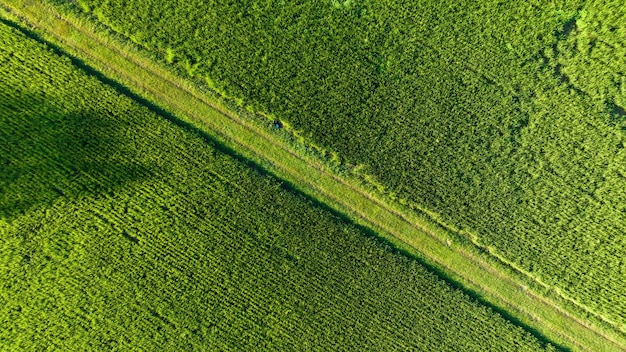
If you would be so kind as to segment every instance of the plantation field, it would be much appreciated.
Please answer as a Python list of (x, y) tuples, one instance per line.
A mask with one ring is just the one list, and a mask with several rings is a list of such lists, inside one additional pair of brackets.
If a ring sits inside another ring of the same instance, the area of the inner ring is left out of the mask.
[(560, 73), (565, 81), (581, 93), (607, 101), (613, 113), (613, 118), (615, 123), (623, 122), (626, 117), (626, 56), (626, 44), (624, 40), (626, 36), (626, 11), (622, 2), (616, 1), (601, 2), (597, 1), (590, 1), (585, 3), (571, 30), (570, 34), (555, 47), (554, 53), (560, 65)]
[(26, 36), (7, 21), (0, 22), (0, 276), (0, 346), (9, 350), (296, 350), (391, 350), (554, 350), (554, 346), (547, 344), (455, 288), (415, 260), (380, 242), (364, 229), (346, 221), (272, 177), (259, 171), (196, 130), (181, 128), (178, 120), (146, 102), (134, 100), (121, 88), (78, 68), (75, 61)]
[[(586, 310), (590, 316), (606, 321), (615, 331), (626, 331), (626, 261), (622, 252), (626, 245), (626, 157), (623, 38), (626, 9), (619, 1), (601, 2), (563, 1), (557, 5), (536, 1), (525, 2), (389, 1), (304, 2), (256, 1), (143, 2), (82, 0), (76, 6), (189, 75), (225, 95), (284, 120), (311, 143), (338, 154), (346, 165), (354, 165), (383, 185), (391, 197), (405, 201), (417, 209), (426, 209), (452, 228), (474, 236), (490, 253), (498, 255)], [(55, 0), (67, 10), (75, 5)]]

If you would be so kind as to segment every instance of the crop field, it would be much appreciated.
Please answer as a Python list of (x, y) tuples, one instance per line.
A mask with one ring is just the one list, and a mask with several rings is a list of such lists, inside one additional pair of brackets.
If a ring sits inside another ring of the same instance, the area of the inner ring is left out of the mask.
[(61, 9), (86, 12), (174, 66), (191, 79), (205, 81), (209, 87), (246, 105), (284, 120), (311, 143), (336, 153), (346, 165), (354, 165), (381, 184), (390, 196), (435, 214), (439, 221), (476, 237), (481, 245), (568, 298), (594, 316), (603, 318), (617, 331), (626, 331), (626, 151), (626, 108), (625, 53), (626, 7), (620, 1), (566, 1), (548, 4), (542, 1), (378, 1), (287, 2), (283, 1), (163, 1), (80, 0), (76, 4), (56, 0)]
[(554, 52), (560, 65), (560, 72), (565, 81), (581, 93), (603, 100), (607, 101), (614, 114), (615, 122), (623, 121), (626, 117), (626, 44), (624, 40), (626, 36), (626, 11), (622, 2), (616, 1), (603, 2), (597, 1), (588, 1), (582, 8), (580, 14), (572, 26), (570, 34), (554, 48)]
[(178, 120), (89, 71), (57, 50), (28, 36), (13, 23), (0, 21), (0, 239), (0, 347), (9, 350), (390, 350), (520, 351), (555, 350), (555, 346), (519, 327), (410, 258), (269, 175), (262, 173), (196, 130), (180, 126)]

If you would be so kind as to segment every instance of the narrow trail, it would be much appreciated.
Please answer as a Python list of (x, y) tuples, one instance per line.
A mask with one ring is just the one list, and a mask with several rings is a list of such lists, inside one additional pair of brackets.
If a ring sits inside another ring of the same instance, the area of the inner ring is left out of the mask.
[[(496, 301), (495, 305), (503, 305), (534, 320), (538, 320), (532, 312), (524, 308), (522, 302), (517, 302), (498, 291), (485, 284), (486, 279), (481, 276), (476, 280), (468, 273), (451, 266), (442, 259), (442, 255), (434, 256), (415, 245), (411, 235), (420, 235), (413, 231), (409, 234), (405, 233), (384, 221), (379, 221), (376, 216), (361, 209), (366, 208), (387, 213), (398, 220), (400, 229), (409, 227), (424, 235), (447, 251), (452, 251), (465, 262), (476, 267), (482, 274), (486, 273), (516, 289), (520, 287), (520, 283), (477, 257), (457, 246), (452, 246), (426, 226), (326, 169), (325, 165), (319, 161), (304, 157), (265, 131), (233, 113), (192, 88), (180, 83), (168, 71), (155, 69), (148, 60), (135, 57), (130, 53), (106, 42), (89, 30), (82, 28), (52, 9), (38, 4), (31, 5), (40, 9), (31, 11), (42, 11), (91, 41), (91, 47), (87, 47), (49, 28), (36, 17), (7, 4), (10, 11), (23, 17), (32, 25), (42, 28), (57, 41), (79, 53), (81, 58), (87, 58), (104, 72), (112, 72), (113, 76), (122, 78), (124, 83), (129, 83), (140, 91), (145, 92), (190, 117), (192, 121), (210, 129), (211, 134), (218, 134), (221, 138), (254, 155), (257, 160), (271, 159), (274, 168), (296, 180), (296, 184), (303, 186), (322, 196), (375, 229), (379, 229), (391, 235), (401, 242), (414, 248), (439, 267), (458, 276), (481, 294), (486, 294)], [(563, 318), (611, 343), (616, 350), (626, 351), (626, 347), (612, 337), (595, 329), (586, 322), (572, 315), (547, 298), (527, 289), (523, 295), (543, 306), (551, 309)], [(242, 137), (237, 138), (236, 132), (226, 133), (224, 126), (215, 126), (220, 122), (210, 121), (191, 107), (176, 99), (178, 92), (190, 97), (195, 101), (207, 107), (259, 139), (255, 144)], [(542, 319), (542, 323), (538, 321), (533, 326), (551, 327), (550, 331), (581, 351), (590, 347), (582, 344), (561, 329), (557, 322), (548, 323)], [(309, 169), (310, 173), (300, 170), (279, 156), (269, 157), (262, 144), (269, 145)], [(157, 78), (162, 85), (154, 88), (129, 72), (128, 65), (134, 66), (149, 75)], [(347, 199), (340, 193), (334, 193), (330, 186), (324, 187), (311, 179), (325, 178), (339, 185), (339, 189), (349, 190), (352, 197)], [(124, 59), (124, 65), (116, 65), (105, 58), (100, 50), (107, 50)], [(588, 313), (593, 315), (609, 324), (616, 325), (588, 309)], [(369, 202), (368, 206), (358, 207), (351, 203), (359, 203)], [(501, 258), (493, 257), (505, 265), (512, 266)], [(586, 309), (563, 295), (563, 299)], [(547, 285), (529, 276), (540, 285)]]

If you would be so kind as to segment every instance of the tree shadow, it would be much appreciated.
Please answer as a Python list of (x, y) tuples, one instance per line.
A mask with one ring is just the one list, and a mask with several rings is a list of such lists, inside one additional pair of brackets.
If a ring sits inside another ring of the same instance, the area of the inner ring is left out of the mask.
[(129, 182), (150, 176), (149, 168), (133, 161), (132, 154), (137, 152), (129, 142), (117, 120), (111, 117), (109, 113), (96, 111), (65, 111), (47, 102), (41, 94), (14, 90), (9, 92), (0, 90), (0, 219), (11, 219), (25, 213), (30, 209), (39, 205), (48, 205), (60, 197), (74, 198), (84, 196), (104, 196)]

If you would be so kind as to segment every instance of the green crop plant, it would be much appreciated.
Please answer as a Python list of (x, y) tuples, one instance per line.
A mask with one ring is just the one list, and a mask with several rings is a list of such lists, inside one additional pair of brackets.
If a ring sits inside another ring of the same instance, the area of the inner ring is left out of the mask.
[(382, 243), (366, 231), (248, 164), (209, 137), (131, 95), (128, 91), (46, 44), (24, 34), (29, 32), (3, 20), (0, 28), (0, 230), (0, 347), (9, 350), (271, 350), (389, 350), (393, 349), (486, 351), (555, 349), (433, 273), (414, 259)]
[[(147, 50), (174, 49), (181, 57), (175, 67), (185, 74), (184, 59), (200, 63), (195, 73), (222, 87), (223, 94), (292, 125), (306, 142), (339, 157), (346, 165), (364, 165), (364, 179), (408, 206), (426, 210), (444, 223), (466, 234), (525, 273), (620, 330), (626, 314), (624, 267), (626, 188), (622, 53), (623, 7), (617, 2), (585, 2), (576, 0), (553, 3), (538, 1), (384, 1), (324, 2), (297, 3), (266, 1), (140, 2), (90, 0), (89, 5), (102, 23), (126, 33), (145, 32), (151, 41), (142, 43)], [(68, 11), (78, 10), (65, 2), (54, 1)]]

